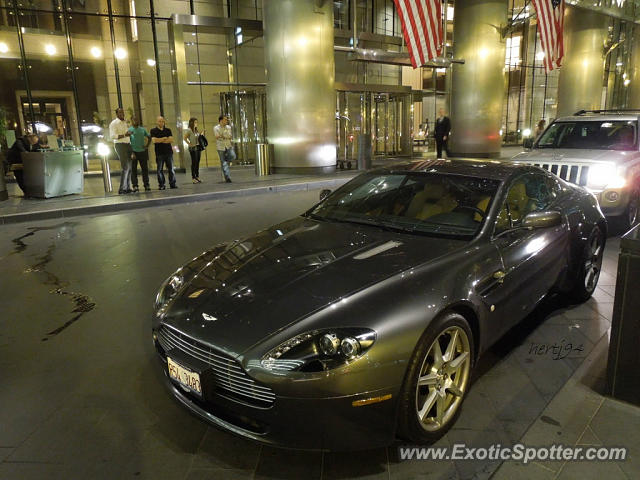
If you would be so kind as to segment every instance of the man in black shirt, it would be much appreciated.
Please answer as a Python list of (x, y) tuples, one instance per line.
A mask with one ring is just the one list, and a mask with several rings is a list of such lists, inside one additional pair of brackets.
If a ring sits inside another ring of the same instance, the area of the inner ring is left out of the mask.
[(8, 151), (6, 160), (14, 174), (17, 183), (23, 192), (25, 192), (23, 176), (23, 162), (20, 154), (23, 152), (36, 151), (38, 140), (38, 135), (30, 134), (17, 139)]
[(165, 119), (161, 115), (157, 119), (157, 126), (150, 131), (155, 150), (157, 166), (157, 176), (160, 191), (165, 189), (165, 177), (163, 171), (165, 163), (169, 174), (169, 178), (170, 188), (177, 188), (176, 181), (175, 172), (173, 164), (173, 154), (172, 145), (173, 139), (171, 130), (166, 127)]
[(439, 112), (439, 116), (435, 123), (434, 135), (436, 143), (437, 151), (437, 158), (442, 158), (442, 153), (443, 147), (449, 157), (448, 143), (448, 139), (450, 134), (451, 126), (450, 120), (445, 114), (444, 108), (440, 108)]

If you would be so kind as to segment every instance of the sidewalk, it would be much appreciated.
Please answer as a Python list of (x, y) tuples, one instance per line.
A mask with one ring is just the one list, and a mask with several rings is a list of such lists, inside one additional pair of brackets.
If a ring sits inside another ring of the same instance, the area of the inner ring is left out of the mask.
[[(176, 173), (178, 189), (158, 190), (155, 175), (150, 172), (152, 191), (118, 196), (119, 175), (112, 175), (113, 193), (104, 193), (102, 175), (85, 175), (84, 193), (78, 195), (73, 195), (48, 199), (24, 198), (16, 183), (7, 183), (9, 199), (0, 203), (0, 225), (26, 221), (114, 212), (162, 205), (186, 203), (220, 198), (286, 191), (326, 188), (335, 189), (358, 174), (357, 170), (337, 170), (334, 174), (312, 175), (276, 174), (261, 177), (255, 176), (253, 166), (232, 166), (231, 175), (233, 183), (229, 184), (223, 182), (220, 168), (205, 168), (201, 170), (203, 184), (193, 184), (189, 173)], [(409, 156), (401, 158), (377, 158), (373, 160), (373, 167), (409, 160)], [(414, 158), (435, 158), (435, 152), (430, 152), (418, 147), (414, 153)], [(506, 160), (522, 149), (511, 147), (504, 147), (500, 159)]]
[(322, 175), (301, 175), (279, 174), (260, 177), (255, 176), (253, 167), (238, 166), (231, 169), (232, 184), (223, 182), (220, 168), (201, 169), (202, 184), (193, 184), (189, 173), (176, 173), (178, 188), (158, 191), (155, 175), (150, 178), (151, 191), (121, 195), (117, 193), (120, 176), (111, 176), (114, 192), (105, 194), (102, 176), (85, 176), (84, 192), (79, 195), (72, 195), (48, 199), (24, 198), (16, 183), (7, 183), (9, 199), (0, 203), (0, 224), (6, 224), (34, 220), (106, 213), (163, 205), (185, 203), (221, 198), (287, 191), (325, 188), (334, 189), (341, 186), (358, 173), (354, 170), (339, 171), (334, 174)]

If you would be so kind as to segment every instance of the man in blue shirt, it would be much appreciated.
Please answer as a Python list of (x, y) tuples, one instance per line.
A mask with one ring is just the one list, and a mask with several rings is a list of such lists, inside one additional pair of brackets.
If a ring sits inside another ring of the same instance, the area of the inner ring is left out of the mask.
[(142, 172), (143, 182), (145, 190), (150, 192), (148, 164), (148, 148), (151, 142), (151, 135), (144, 127), (140, 126), (139, 118), (136, 116), (132, 116), (132, 125), (128, 130), (127, 134), (130, 138), (132, 151), (132, 175), (131, 179), (134, 192), (139, 192), (137, 172), (137, 167), (139, 162)]

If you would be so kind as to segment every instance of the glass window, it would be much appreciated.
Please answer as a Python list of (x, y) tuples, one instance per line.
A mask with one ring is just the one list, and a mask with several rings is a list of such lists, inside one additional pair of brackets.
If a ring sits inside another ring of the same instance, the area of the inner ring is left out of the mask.
[(553, 203), (559, 194), (560, 188), (557, 182), (551, 177), (543, 173), (530, 173), (517, 178), (512, 184), (507, 194), (506, 199), (498, 216), (496, 223), (495, 234), (499, 233), (508, 229), (517, 227), (521, 225), (523, 218), (531, 212), (547, 210)]
[(479, 230), (499, 183), (494, 180), (437, 173), (424, 174), (420, 173), (398, 173), (378, 174), (372, 173), (359, 176), (338, 190), (312, 211), (312, 215), (325, 220), (373, 225), (413, 233), (466, 237), (474, 236)]
[(637, 149), (637, 137), (636, 122), (632, 121), (600, 120), (589, 120), (591, 121), (568, 122), (556, 122), (541, 136), (537, 144), (537, 148), (565, 148), (588, 149), (633, 150)]

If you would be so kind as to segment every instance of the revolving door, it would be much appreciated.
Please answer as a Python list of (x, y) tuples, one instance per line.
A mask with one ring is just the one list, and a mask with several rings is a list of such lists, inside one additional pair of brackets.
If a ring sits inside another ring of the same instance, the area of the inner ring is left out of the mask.
[[(381, 157), (412, 155), (411, 139), (411, 127), (412, 123), (411, 112), (412, 98), (410, 90), (400, 87), (365, 85), (346, 85), (342, 84), (336, 93), (336, 136), (338, 167), (350, 169), (356, 164), (360, 149), (370, 148), (371, 155)], [(383, 91), (389, 89), (396, 88), (400, 91)], [(368, 89), (365, 91), (358, 91), (358, 87)]]
[(229, 116), (233, 137), (232, 141), (236, 145), (237, 160), (239, 164), (250, 164), (255, 163), (256, 155), (256, 144), (265, 143), (267, 134), (266, 93), (262, 89), (252, 91), (233, 91), (220, 93), (220, 103), (223, 114)]

